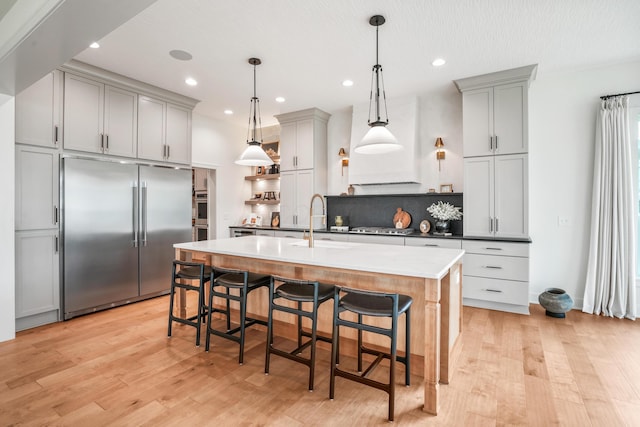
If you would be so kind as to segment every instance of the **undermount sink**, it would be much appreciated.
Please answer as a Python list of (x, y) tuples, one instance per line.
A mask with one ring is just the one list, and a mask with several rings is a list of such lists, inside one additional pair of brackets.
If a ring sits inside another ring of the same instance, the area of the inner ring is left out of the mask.
[[(314, 247), (319, 248), (345, 249), (356, 247), (360, 245), (358, 243), (344, 242), (340, 241), (318, 240), (314, 240)], [(292, 246), (304, 247), (308, 247), (309, 242), (305, 240), (306, 241), (300, 241), (289, 244)]]

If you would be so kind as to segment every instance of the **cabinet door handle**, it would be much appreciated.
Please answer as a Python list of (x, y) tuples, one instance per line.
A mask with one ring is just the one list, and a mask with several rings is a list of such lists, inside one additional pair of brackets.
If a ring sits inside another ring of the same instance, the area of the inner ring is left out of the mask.
[(486, 247), (483, 249), (488, 250), (493, 250), (500, 251), (504, 250), (502, 248), (490, 247)]
[(54, 224), (57, 224), (58, 222), (58, 208), (55, 204), (53, 207), (54, 218)]
[(59, 240), (58, 236), (55, 236), (54, 247), (55, 253), (58, 253), (59, 251)]
[(483, 268), (492, 269), (503, 269), (503, 267), (497, 266), (485, 265), (487, 266), (483, 266)]
[(105, 146), (107, 152), (109, 149), (109, 137), (107, 133), (105, 136)]
[(490, 151), (494, 150), (493, 149), (493, 136), (491, 136), (489, 137), (490, 147)]
[(495, 150), (498, 150), (498, 137), (496, 134), (495, 139)]
[(499, 222), (498, 218), (495, 218), (495, 232), (497, 233), (499, 230)]
[(489, 230), (492, 234), (493, 230), (493, 218), (489, 218)]
[(499, 290), (487, 288), (488, 289), (482, 289), (482, 291), (497, 293), (501, 293), (504, 291), (500, 290)]
[(101, 151), (104, 151), (104, 134), (101, 133), (100, 135), (101, 141)]
[(58, 135), (59, 129), (57, 125), (55, 126), (54, 127), (54, 144), (58, 145)]
[(167, 156), (166, 156), (168, 160), (170, 157), (170, 145), (167, 145)]
[(422, 246), (429, 247), (439, 247), (439, 245), (437, 244), (425, 244)]

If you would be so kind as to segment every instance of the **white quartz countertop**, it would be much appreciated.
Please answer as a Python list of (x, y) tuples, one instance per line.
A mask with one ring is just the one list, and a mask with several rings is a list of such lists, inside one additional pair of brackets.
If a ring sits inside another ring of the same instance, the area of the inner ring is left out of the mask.
[(392, 245), (316, 240), (313, 248), (308, 248), (308, 240), (262, 236), (246, 236), (246, 237), (179, 243), (174, 244), (174, 248), (207, 253), (228, 255), (325, 267), (434, 279), (441, 279), (455, 263), (461, 262), (465, 250), (428, 247), (411, 247)]

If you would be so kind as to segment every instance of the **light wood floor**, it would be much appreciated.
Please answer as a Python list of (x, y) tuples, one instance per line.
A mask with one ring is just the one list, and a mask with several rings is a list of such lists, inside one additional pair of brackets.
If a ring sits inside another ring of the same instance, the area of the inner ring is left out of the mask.
[[(383, 392), (338, 378), (335, 401), (328, 400), (329, 351), (319, 350), (315, 392), (307, 392), (307, 368), (273, 355), (270, 376), (264, 376), (264, 330), (250, 332), (243, 367), (237, 364), (237, 344), (213, 336), (212, 352), (194, 346), (194, 328), (175, 325), (173, 338), (166, 338), (167, 297), (163, 297), (19, 333), (14, 341), (0, 343), (0, 425), (134, 426), (258, 425), (365, 425), (386, 424), (387, 396)], [(491, 426), (495, 425), (640, 426), (640, 322), (596, 317), (572, 310), (566, 319), (548, 319), (538, 305), (532, 305), (531, 317), (464, 307), (463, 352), (456, 366), (451, 384), (441, 386), (441, 414), (436, 417), (421, 412), (422, 389), (417, 384), (407, 388), (400, 384), (404, 370), (399, 364), (395, 424), (402, 425)], [(382, 376), (387, 367), (380, 367)]]

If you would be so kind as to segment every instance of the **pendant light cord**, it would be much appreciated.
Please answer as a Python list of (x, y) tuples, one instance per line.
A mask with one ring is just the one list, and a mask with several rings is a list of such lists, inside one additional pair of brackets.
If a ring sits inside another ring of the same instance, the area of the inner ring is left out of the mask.
[[(253, 73), (253, 87), (254, 91), (250, 103), (250, 112), (248, 129), (247, 142), (250, 143), (249, 138), (251, 135), (251, 142), (258, 142), (256, 139), (256, 135), (257, 129), (259, 129), (260, 135), (260, 145), (262, 142), (262, 137), (261, 120), (259, 104), (259, 100), (256, 94), (256, 67), (258, 63), (253, 63), (254, 68)], [(256, 114), (258, 118), (256, 121)]]
[[(373, 102), (374, 84), (374, 77), (375, 79), (375, 115), (376, 119), (373, 124), (388, 124), (388, 120), (386, 100), (386, 95), (384, 87), (384, 80), (382, 72), (382, 67), (379, 63), (379, 26), (382, 24), (376, 24), (376, 64), (373, 66), (372, 73), (370, 96), (369, 115), (368, 124), (371, 125), (371, 106)], [(380, 81), (382, 81), (382, 94), (386, 121), (382, 122), (380, 115)]]

